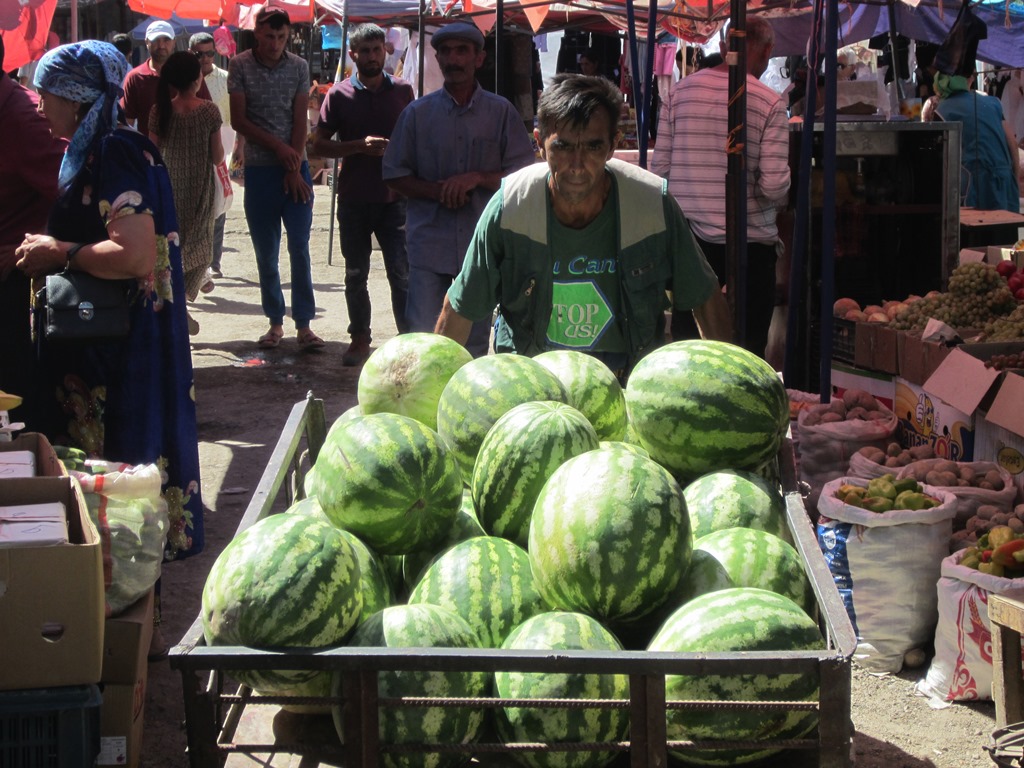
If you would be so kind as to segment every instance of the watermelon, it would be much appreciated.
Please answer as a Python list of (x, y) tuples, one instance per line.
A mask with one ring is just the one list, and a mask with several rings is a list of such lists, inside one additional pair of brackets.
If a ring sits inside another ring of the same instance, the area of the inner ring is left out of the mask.
[[(349, 646), (403, 649), (430, 648), (479, 648), (478, 636), (461, 618), (450, 611), (435, 605), (416, 604), (389, 607), (371, 617), (357, 628)], [(477, 707), (385, 707), (380, 710), (379, 733), (382, 743), (389, 745), (412, 744), (465, 744), (478, 740), (484, 723), (484, 710)], [(432, 697), (455, 698), (489, 696), (492, 676), (482, 672), (407, 671), (386, 670), (378, 674), (378, 694), (380, 698), (415, 697)], [(466, 763), (471, 755), (454, 753), (396, 752), (381, 754), (381, 763), (388, 768), (448, 768)], [(342, 707), (336, 705), (332, 710), (338, 735), (344, 740)], [(334, 677), (333, 695), (341, 697), (343, 676), (339, 674)]]
[(695, 541), (693, 559), (681, 586), (683, 594), (681, 603), (700, 595), (717, 590), (734, 587), (754, 587), (772, 591), (790, 598), (811, 615), (815, 615), (815, 596), (804, 573), (800, 556), (794, 547), (779, 537), (767, 532), (748, 528), (729, 528), (714, 532)]
[(453, 456), (435, 432), (413, 419), (395, 414), (381, 413), (355, 418), (331, 434), (324, 443), (317, 460), (312, 488), (325, 514), (335, 525), (356, 534), (380, 554), (402, 554), (439, 543), (455, 519), (462, 497), (462, 478)]
[(776, 372), (761, 358), (735, 345), (717, 341), (688, 340), (672, 343), (657, 349), (639, 361), (630, 376), (625, 393), (630, 422), (640, 443), (654, 459), (668, 469), (684, 484), (705, 473), (725, 469), (755, 469), (777, 454), (789, 425), (789, 406), (786, 391)]
[(498, 537), (483, 536), (466, 540), (452, 547), (431, 564), (410, 594), (408, 604), (427, 603), (442, 606), (463, 618), (478, 635), (483, 647), (498, 648), (512, 629), (526, 619), (547, 609), (535, 587), (527, 552), (509, 541)]
[[(325, 441), (334, 432), (356, 417), (363, 415), (358, 404), (344, 411), (330, 426), (325, 437)], [(302, 483), (304, 495), (308, 498), (316, 497), (314, 490), (317, 481), (314, 479), (316, 474), (316, 467), (315, 464), (306, 472)]]
[[(201, 617), (206, 645), (241, 645), (255, 648), (326, 647), (341, 644), (358, 623), (363, 603), (358, 556), (351, 542), (329, 523), (305, 514), (276, 514), (261, 520), (237, 535), (220, 553), (209, 572), (202, 592)], [(316, 670), (298, 671), (246, 670), (232, 673), (235, 678), (262, 693), (288, 693), (317, 676)]]
[(405, 333), (394, 337), (375, 350), (364, 364), (358, 380), (357, 393), (359, 404), (364, 414), (387, 412), (408, 416), (436, 431), (438, 402), (445, 386), (456, 371), (472, 360), (472, 355), (461, 345), (449, 338), (434, 333)]
[(481, 526), (490, 534), (506, 538), (526, 548), (530, 521), (535, 499), (549, 476), (567, 459), (598, 447), (599, 443), (595, 430), (585, 416), (572, 406), (552, 401), (536, 401), (516, 406), (500, 417), (484, 438), (477, 456), (470, 485)]
[(463, 494), (463, 500), (455, 520), (440, 545), (410, 553), (402, 556), (401, 572), (404, 584), (410, 591), (418, 582), (429, 565), (441, 554), (457, 543), (474, 537), (487, 535), (478, 519), (473, 502), (471, 493), (467, 487)]
[[(584, 743), (624, 741), (628, 728), (628, 709), (585, 709), (504, 707), (499, 712), (498, 731), (504, 743)], [(621, 651), (622, 647), (614, 636), (593, 618), (579, 613), (561, 612), (545, 612), (529, 619), (517, 627), (502, 644), (502, 649), (558, 651), (570, 650)], [(494, 674), (495, 694), (504, 699), (629, 699), (629, 684), (627, 675), (596, 674), (532, 673), (499, 671)], [(607, 764), (616, 756), (615, 752), (590, 751), (572, 752), (523, 752), (512, 753), (518, 762), (531, 768), (596, 768)]]
[[(394, 595), (390, 579), (381, 558), (360, 539), (349, 531), (337, 529), (351, 544), (356, 554), (359, 567), (363, 604), (359, 619), (360, 623), (374, 613), (394, 603)], [(313, 516), (330, 523), (316, 498), (308, 498), (299, 501), (290, 506), (286, 512), (292, 514)]]
[(694, 538), (698, 539), (712, 532), (733, 527), (755, 528), (774, 534), (786, 540), (790, 539), (785, 513), (785, 501), (778, 487), (770, 485), (759, 475), (744, 471), (723, 470), (703, 475), (686, 486), (684, 490)]
[(556, 470), (540, 492), (532, 514), (529, 538), (529, 554), (537, 589), (553, 609), (582, 612), (612, 624), (632, 622), (652, 612), (670, 596), (689, 563), (692, 545), (688, 516), (681, 487), (664, 468), (652, 460), (623, 449), (597, 449), (568, 460)]
[(648, 452), (638, 445), (622, 441), (601, 441), (598, 448), (613, 450), (625, 450), (641, 456), (649, 458)]
[[(692, 600), (670, 616), (649, 645), (649, 651), (695, 653), (766, 651), (803, 651), (824, 649), (825, 645), (817, 626), (802, 608), (786, 597), (762, 589), (736, 588), (711, 593)], [(800, 738), (814, 729), (817, 723), (817, 711), (791, 712), (783, 710), (692, 710), (672, 709), (667, 711), (667, 735), (669, 740), (768, 739)], [(665, 701), (816, 701), (818, 696), (817, 678), (794, 674), (666, 675)], [(670, 750), (673, 756), (688, 763), (703, 765), (736, 765), (762, 759), (781, 750), (766, 748), (711, 750)]]
[(475, 359), (456, 371), (445, 387), (438, 404), (437, 427), (439, 433), (453, 451), (467, 483), (471, 480), (477, 454), (486, 434), (498, 419), (516, 405), (537, 400), (552, 400), (567, 403), (567, 395), (563, 386), (554, 375), (543, 366), (530, 358), (513, 354), (501, 353)]
[(625, 400), (622, 388), (614, 374), (601, 360), (585, 353), (573, 350), (552, 350), (538, 355), (533, 358), (554, 374), (565, 387), (568, 397), (567, 402), (581, 412), (592, 424), (600, 440), (622, 440), (625, 434), (627, 422)]

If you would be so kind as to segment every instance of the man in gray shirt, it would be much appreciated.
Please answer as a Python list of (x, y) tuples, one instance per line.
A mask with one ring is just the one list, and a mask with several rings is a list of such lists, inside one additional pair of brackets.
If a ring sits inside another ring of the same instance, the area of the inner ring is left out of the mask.
[(232, 127), (246, 138), (244, 207), (259, 271), (262, 307), (271, 327), (258, 341), (260, 348), (276, 348), (284, 336), (283, 321), (286, 309), (279, 271), (279, 256), (282, 221), (287, 232), (291, 274), (292, 314), (300, 350), (322, 349), (324, 342), (309, 327), (315, 311), (309, 249), (313, 201), (312, 183), (305, 154), (308, 123), (309, 68), (305, 60), (286, 51), (290, 30), (289, 14), (278, 8), (266, 7), (257, 14), (255, 30), (256, 46), (230, 59), (228, 83)]
[[(481, 88), (474, 77), (484, 60), (484, 37), (473, 23), (455, 22), (435, 32), (431, 39), (444, 79), (444, 87), (413, 102), (400, 114), (383, 159), (383, 177), (390, 187), (408, 198), (406, 223), (409, 276), (406, 318), (411, 331), (432, 332), (448, 288), (458, 273), (480, 215), (505, 175), (535, 162), (536, 157), (520, 115), (509, 101)], [(491, 323), (483, 321), (474, 324), (466, 347), (476, 356), (486, 354)]]

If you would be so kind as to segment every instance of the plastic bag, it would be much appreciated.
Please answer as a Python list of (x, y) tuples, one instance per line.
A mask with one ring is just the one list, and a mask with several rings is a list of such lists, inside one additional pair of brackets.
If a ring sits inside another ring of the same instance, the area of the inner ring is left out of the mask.
[(877, 513), (851, 506), (834, 497), (835, 491), (844, 483), (867, 487), (867, 479), (843, 477), (825, 484), (819, 500), (820, 518), (817, 525), (818, 543), (845, 605), (858, 640), (854, 658), (870, 671), (895, 673), (901, 669), (905, 652), (930, 642), (938, 616), (936, 586), (943, 558), (947, 556), (952, 520), (956, 512), (956, 498), (946, 490), (923, 485), (924, 492), (941, 500), (940, 506), (925, 510), (899, 510)]
[(230, 210), (233, 200), (233, 188), (231, 182), (230, 174), (226, 161), (222, 161), (214, 167), (215, 185), (214, 218), (216, 218)]
[[(1005, 512), (1012, 512), (1017, 491), (1010, 473), (995, 462), (956, 462), (958, 468), (967, 467), (982, 475), (992, 470), (997, 471), (1003, 481), (1003, 489), (998, 491), (970, 486), (937, 486), (949, 491), (957, 497), (957, 513), (953, 523), (955, 530), (963, 529), (969, 519), (975, 515), (982, 504), (994, 506)], [(920, 477), (940, 463), (949, 463), (943, 459), (928, 459), (912, 463), (900, 469), (896, 478)]]
[(960, 551), (945, 558), (941, 565), (941, 577), (937, 583), (938, 623), (935, 635), (935, 654), (924, 678), (915, 685), (918, 692), (940, 702), (992, 699), (993, 673), (991, 627), (987, 609), (989, 594), (1001, 594), (1024, 587), (1024, 579), (1011, 579), (993, 576), (959, 564), (966, 552)]
[(847, 476), (871, 480), (880, 477), (888, 473), (895, 473), (895, 469), (872, 461), (859, 452), (855, 452), (850, 458)]
[[(81, 485), (90, 515), (104, 538), (109, 537), (110, 545), (109, 575), (106, 592), (107, 616), (116, 615), (145, 595), (159, 578), (169, 524), (166, 502), (161, 495), (161, 473), (155, 464), (133, 466), (99, 461), (91, 461), (87, 463), (91, 472), (69, 472)], [(105, 559), (105, 576), (108, 567)]]
[(823, 405), (801, 410), (798, 420), (800, 439), (799, 479), (810, 486), (810, 494), (804, 503), (813, 517), (818, 511), (818, 498), (824, 485), (830, 481), (847, 475), (851, 459), (860, 448), (870, 445), (885, 449), (896, 431), (898, 420), (891, 411), (880, 405), (878, 409), (886, 415), (885, 419), (875, 421), (853, 420), (819, 424), (808, 424), (808, 418), (813, 414), (819, 414), (830, 407)]

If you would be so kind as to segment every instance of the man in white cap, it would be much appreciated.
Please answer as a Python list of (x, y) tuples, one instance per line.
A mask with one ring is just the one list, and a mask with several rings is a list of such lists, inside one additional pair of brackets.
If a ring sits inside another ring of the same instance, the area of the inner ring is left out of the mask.
[[(145, 133), (148, 129), (149, 112), (155, 103), (160, 70), (175, 49), (175, 32), (173, 27), (168, 21), (156, 20), (147, 27), (145, 38), (149, 58), (138, 66), (130, 70), (124, 81), (124, 95), (121, 102), (127, 121)], [(210, 93), (204, 80), (197, 95), (199, 98), (211, 100)]]
[[(431, 39), (444, 80), (444, 87), (411, 103), (399, 116), (383, 159), (383, 177), (390, 187), (408, 198), (406, 223), (409, 272), (406, 320), (412, 332), (432, 332), (446, 294), (460, 267), (481, 213), (505, 175), (536, 162), (534, 151), (518, 111), (509, 101), (480, 87), (474, 75), (485, 59), (483, 35), (473, 23), (455, 22), (436, 31)], [(487, 353), (490, 331), (490, 321), (475, 322), (467, 347), (476, 357)]]

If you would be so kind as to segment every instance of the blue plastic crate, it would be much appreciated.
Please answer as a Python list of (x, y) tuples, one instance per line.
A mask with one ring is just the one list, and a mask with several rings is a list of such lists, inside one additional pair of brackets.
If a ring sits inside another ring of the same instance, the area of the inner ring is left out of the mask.
[(79, 686), (0, 692), (0, 766), (7, 768), (86, 768), (95, 764), (100, 744), (100, 709), (102, 698), (99, 688), (95, 685)]

